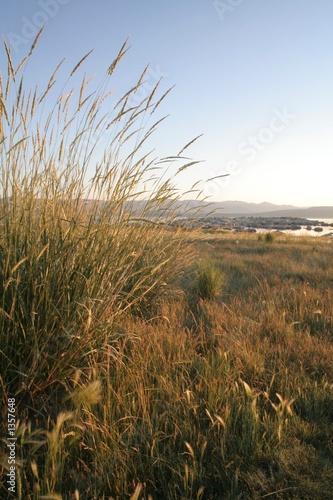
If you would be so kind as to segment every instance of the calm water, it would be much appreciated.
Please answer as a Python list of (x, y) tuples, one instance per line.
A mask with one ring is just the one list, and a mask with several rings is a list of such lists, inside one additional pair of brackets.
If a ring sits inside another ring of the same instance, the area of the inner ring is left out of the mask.
[[(323, 231), (321, 232), (317, 232), (312, 229), (313, 230), (308, 230), (307, 231), (306, 226), (302, 226), (302, 229), (298, 230), (283, 230), (282, 232), (287, 234), (291, 234), (297, 236), (311, 236), (318, 237), (322, 236), (326, 234), (333, 233), (333, 219), (323, 219), (320, 218), (316, 219), (309, 219), (309, 224), (312, 228), (317, 227), (310, 221), (316, 220), (324, 222), (330, 224), (330, 226), (328, 227), (322, 227)], [(265, 233), (270, 231), (272, 230), (266, 229), (257, 229), (258, 234), (259, 232)]]
[(333, 225), (333, 219), (317, 219), (317, 220), (328, 223), (332, 225)]

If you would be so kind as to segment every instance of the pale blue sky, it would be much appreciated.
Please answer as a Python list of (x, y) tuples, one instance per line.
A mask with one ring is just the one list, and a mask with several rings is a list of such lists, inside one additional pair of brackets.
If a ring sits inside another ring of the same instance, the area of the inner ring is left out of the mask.
[[(333, 0), (171, 0), (165, 2), (154, 0), (12, 0), (2, 5), (0, 31), (8, 40), (18, 61), (26, 54), (39, 23), (47, 20), (47, 26), (34, 57), (35, 65), (30, 68), (38, 81), (48, 77), (58, 62), (65, 56), (69, 69), (90, 49), (96, 49), (85, 65), (88, 74), (95, 74), (100, 80), (128, 34), (132, 46), (119, 71), (116, 88), (127, 90), (147, 63), (151, 64), (150, 85), (160, 75), (164, 76), (163, 90), (175, 84), (174, 89), (163, 104), (162, 111), (170, 116), (161, 126), (154, 138), (157, 154), (161, 156), (175, 153), (189, 140), (200, 134), (205, 134), (189, 151), (192, 157), (206, 161), (180, 177), (180, 188), (185, 189), (196, 179), (206, 179), (229, 172), (228, 180), (216, 180), (203, 185), (205, 194), (210, 195), (212, 200), (234, 199), (257, 202), (289, 203), (300, 206), (333, 205), (332, 187), (333, 173)], [(6, 71), (5, 58), (1, 51), (0, 70)]]

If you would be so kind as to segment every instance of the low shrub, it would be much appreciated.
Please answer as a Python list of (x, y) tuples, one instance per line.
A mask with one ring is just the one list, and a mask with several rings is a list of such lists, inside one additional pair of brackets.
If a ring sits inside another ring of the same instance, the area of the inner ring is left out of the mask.
[(275, 237), (273, 233), (269, 232), (268, 231), (265, 235), (265, 242), (269, 244), (273, 243), (275, 239)]
[(195, 285), (195, 291), (198, 299), (209, 300), (215, 300), (220, 296), (225, 279), (224, 273), (217, 265), (211, 264), (201, 265), (197, 273)]

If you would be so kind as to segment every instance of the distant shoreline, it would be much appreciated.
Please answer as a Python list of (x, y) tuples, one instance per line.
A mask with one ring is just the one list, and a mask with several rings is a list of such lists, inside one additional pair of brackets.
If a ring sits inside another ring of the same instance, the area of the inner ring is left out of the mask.
[(183, 217), (174, 222), (175, 225), (185, 225), (193, 228), (198, 227), (207, 230), (219, 232), (224, 231), (255, 233), (260, 233), (269, 231), (280, 232), (296, 235), (321, 236), (333, 236), (333, 219), (325, 219), (325, 220), (294, 217), (263, 217), (255, 215), (245, 216), (227, 216), (223, 217), (212, 215), (211, 216), (195, 219)]

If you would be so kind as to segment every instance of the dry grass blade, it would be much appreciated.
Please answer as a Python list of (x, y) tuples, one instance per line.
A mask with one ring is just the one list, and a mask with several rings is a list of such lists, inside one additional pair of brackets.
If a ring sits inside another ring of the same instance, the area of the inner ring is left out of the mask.
[(22, 61), (18, 64), (16, 71), (16, 75), (18, 74), (20, 70), (28, 60), (29, 58), (29, 56), (25, 56), (27, 57), (24, 57)]
[(28, 55), (28, 57), (30, 57), (34, 51), (37, 45), (38, 41), (44, 30), (46, 25), (46, 23), (44, 23), (44, 24), (38, 33), (35, 39), (34, 40)]
[(78, 111), (81, 109), (84, 102), (83, 98), (84, 92), (88, 84), (88, 82), (86, 82), (86, 74), (84, 74), (84, 75), (81, 86), (79, 95), (78, 110)]
[(216, 176), (210, 178), (205, 181), (206, 182), (210, 182), (210, 181), (225, 177), (230, 176), (230, 174), (224, 174)]
[(201, 137), (204, 135), (202, 134), (199, 135), (189, 142), (179, 151), (178, 156), (183, 155), (181, 154), (196, 141)]
[(73, 69), (71, 73), (70, 72), (70, 76), (71, 78), (83, 63), (89, 56), (93, 51), (93, 49), (92, 49), (83, 57), (82, 58), (76, 65)]
[(45, 495), (41, 495), (39, 498), (42, 500), (62, 500), (63, 498), (63, 496), (61, 494), (57, 493), (52, 493)]
[(154, 97), (154, 96), (158, 89), (162, 80), (162, 78), (160, 78), (155, 85), (152, 91), (147, 100), (146, 109), (148, 109)]
[(130, 496), (130, 500), (138, 500), (140, 496), (140, 494), (143, 488), (143, 486), (140, 482), (136, 487), (135, 491), (131, 497)]
[(1, 94), (0, 95), (0, 117), (1, 119), (4, 114), (8, 125), (10, 125), (10, 122), (6, 107), (5, 103)]
[(154, 106), (151, 112), (152, 115), (160, 105), (162, 102), (173, 89), (176, 86), (172, 86), (167, 90), (157, 102)]
[(262, 496), (262, 498), (267, 498), (271, 496), (274, 496), (278, 494), (299, 489), (296, 487), (286, 487), (288, 488), (283, 488), (269, 493)]
[(162, 158), (156, 163), (158, 164), (169, 163), (176, 160), (189, 160), (192, 158), (180, 156), (169, 156), (167, 157)]
[[(8, 65), (8, 76), (12, 76), (15, 83), (15, 73), (11, 57), (10, 51), (7, 45), (5, 38), (3, 36), (3, 41), (5, 49), (7, 55)], [(7, 91), (6, 94), (7, 96)], [(8, 79), (9, 81), (9, 78)]]
[(192, 166), (203, 162), (204, 161), (200, 161), (196, 160), (198, 161), (192, 161), (188, 163), (187, 163), (179, 168), (177, 171), (176, 175), (185, 170), (191, 167)]
[(147, 65), (143, 71), (141, 75), (135, 88), (136, 91), (142, 84), (144, 78), (150, 66), (151, 65)]
[(116, 58), (109, 67), (107, 71), (107, 73), (110, 77), (112, 75), (116, 67), (120, 61), (124, 56), (130, 48), (131, 47), (126, 47), (128, 43), (129, 37), (128, 37), (122, 46)]
[(8, 150), (7, 155), (10, 155), (18, 146), (22, 145), (22, 143), (26, 142), (29, 138), (27, 137), (25, 137), (21, 139), (16, 143)]

